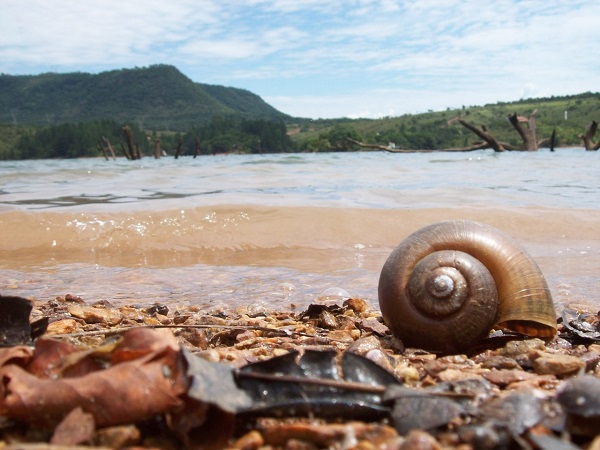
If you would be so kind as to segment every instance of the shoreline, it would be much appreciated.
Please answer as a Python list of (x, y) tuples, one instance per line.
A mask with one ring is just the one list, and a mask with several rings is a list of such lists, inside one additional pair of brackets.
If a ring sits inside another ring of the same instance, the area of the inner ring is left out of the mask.
[[(172, 308), (160, 303), (147, 308), (127, 306), (116, 308), (68, 296), (35, 303), (30, 319), (49, 318), (48, 330), (37, 343), (48, 350), (59, 347), (70, 357), (58, 353), (37, 353), (37, 368), (53, 375), (46, 379), (44, 373), (26, 375), (26, 369), (17, 366), (36, 359), (24, 346), (9, 348), (4, 351), (20, 351), (20, 359), (2, 359), (0, 371), (12, 374), (3, 378), (7, 403), (2, 411), (16, 422), (0, 426), (0, 438), (10, 449), (24, 441), (63, 443), (62, 439), (73, 439), (58, 432), (68, 424), (92, 417), (92, 424), (77, 438), (94, 448), (117, 448), (134, 445), (140, 448), (196, 448), (208, 436), (219, 439), (219, 448), (258, 449), (266, 445), (278, 450), (292, 443), (317, 446), (344, 445), (350, 436), (358, 446), (376, 443), (387, 448), (412, 448), (416, 441), (434, 448), (462, 449), (465, 445), (478, 446), (483, 438), (492, 440), (490, 449), (510, 444), (514, 438), (531, 442), (546, 438), (544, 446), (570, 443), (582, 446), (599, 444), (596, 434), (599, 418), (596, 413), (589, 428), (581, 428), (573, 420), (584, 406), (570, 399), (583, 396), (597, 407), (594, 391), (578, 388), (580, 379), (600, 390), (600, 345), (593, 339), (578, 341), (563, 324), (559, 324), (560, 335), (550, 340), (512, 338), (489, 343), (464, 354), (440, 356), (417, 348), (406, 348), (392, 336), (369, 303), (359, 299), (296, 312), (239, 310), (231, 314), (210, 315), (193, 308)], [(379, 397), (368, 396), (368, 406), (377, 407), (378, 417), (365, 420), (351, 397), (346, 396), (349, 385), (339, 392), (323, 372), (310, 373), (310, 387), (303, 387), (302, 404), (308, 405), (310, 418), (303, 418), (290, 386), (280, 393), (265, 380), (258, 386), (271, 392), (270, 397), (251, 400), (258, 414), (239, 414), (226, 397), (208, 396), (190, 385), (187, 376), (197, 376), (210, 383), (210, 368), (220, 367), (218, 383), (223, 390), (223, 371), (238, 374), (239, 368), (258, 363), (258, 374), (278, 376), (295, 362), (288, 357), (313, 351), (319, 362), (331, 368), (322, 356), (352, 354), (363, 372), (357, 384), (389, 390), (391, 385), (399, 384), (392, 398), (394, 409)], [(71, 396), (51, 395), (67, 382), (71, 391), (92, 389), (87, 380), (103, 380), (99, 411), (94, 405), (82, 404), (87, 417), (66, 414), (80, 402), (70, 402)], [(144, 374), (153, 371), (152, 360), (173, 379), (167, 385)], [(211, 428), (211, 433), (199, 432), (214, 416), (223, 421), (224, 415), (236, 425)], [(137, 395), (131, 384), (130, 370), (137, 381), (154, 390), (154, 396)], [(20, 395), (22, 378), (35, 397), (44, 396), (42, 407)], [(154, 401), (175, 386), (178, 401), (155, 405)], [(179, 372), (181, 368), (199, 364), (195, 358), (202, 360), (202, 373)], [(121, 405), (115, 393), (125, 388), (131, 397), (127, 405)], [(98, 369), (89, 369), (90, 357), (110, 361)], [(314, 397), (314, 388), (325, 378), (327, 388)], [(209, 409), (189, 409), (196, 402), (208, 402)], [(181, 411), (194, 422), (178, 423)], [(274, 409), (265, 409), (271, 397), (279, 405)], [(71, 376), (63, 379), (60, 370), (72, 370)], [(133, 368), (118, 376), (122, 364)], [(326, 406), (333, 401), (337, 407), (328, 414)], [(163, 426), (146, 427), (146, 419)], [(408, 408), (407, 413), (395, 414), (396, 408)], [(286, 358), (283, 366), (275, 364), (276, 358)], [(21, 398), (24, 404), (15, 406), (15, 396)], [(105, 415), (112, 409), (119, 409), (119, 414)], [(600, 318), (593, 314), (588, 318), (596, 323)], [(382, 370), (394, 379), (381, 378)], [(313, 400), (322, 408), (310, 407)]]

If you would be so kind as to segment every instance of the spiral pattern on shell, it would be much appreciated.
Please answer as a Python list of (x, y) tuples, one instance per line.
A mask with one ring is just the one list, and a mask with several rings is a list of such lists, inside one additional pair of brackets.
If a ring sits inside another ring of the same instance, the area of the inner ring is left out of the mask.
[(480, 342), (495, 325), (533, 336), (550, 337), (556, 333), (556, 317), (549, 288), (537, 264), (510, 236), (488, 225), (470, 221), (446, 221), (427, 226), (410, 235), (392, 252), (384, 265), (379, 280), (379, 301), (384, 321), (395, 335), (407, 346), (445, 353), (451, 353), (464, 350)]

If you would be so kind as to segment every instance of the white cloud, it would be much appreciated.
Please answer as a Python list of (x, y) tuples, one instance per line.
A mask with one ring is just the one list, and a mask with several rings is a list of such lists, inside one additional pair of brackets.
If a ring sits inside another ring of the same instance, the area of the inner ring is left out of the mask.
[[(194, 80), (248, 88), (287, 113), (315, 117), (347, 116), (361, 114), (372, 116), (491, 102), (531, 95), (572, 94), (596, 89), (600, 64), (595, 57), (599, 35), (600, 3), (594, 0), (496, 0), (330, 0), (174, 0), (168, 3), (161, 0), (97, 0), (93, 3), (68, 0), (3, 0), (0, 22), (0, 73), (37, 73), (45, 71), (95, 71), (162, 63), (174, 64)], [(397, 102), (389, 93), (402, 93), (403, 102)]]

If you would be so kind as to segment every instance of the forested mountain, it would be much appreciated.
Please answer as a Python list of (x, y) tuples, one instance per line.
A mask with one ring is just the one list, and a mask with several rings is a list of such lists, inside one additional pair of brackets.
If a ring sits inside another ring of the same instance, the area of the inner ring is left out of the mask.
[(143, 129), (182, 131), (208, 123), (214, 116), (231, 116), (243, 119), (285, 120), (287, 116), (266, 103), (257, 95), (242, 89), (196, 83), (185, 76), (176, 67), (165, 65), (156, 65), (145, 68), (123, 69), (94, 74), (82, 73), (49, 73), (27, 76), (0, 75), (0, 123), (10, 123), (18, 125), (53, 125), (70, 122), (75, 123), (108, 119), (124, 122), (133, 122)]
[(600, 146), (596, 132), (600, 118), (600, 93), (590, 92), (566, 96), (525, 99), (515, 102), (473, 106), (377, 119), (324, 119), (294, 118), (276, 110), (253, 93), (242, 89), (195, 83), (172, 66), (157, 65), (146, 68), (124, 69), (94, 74), (79, 73), (17, 76), (0, 74), (0, 159), (68, 158), (99, 155), (99, 140), (104, 136), (120, 150), (124, 142), (123, 126), (130, 127), (143, 155), (153, 154), (157, 140), (163, 153), (182, 155), (210, 154), (223, 152), (254, 153), (307, 151), (414, 150), (464, 149), (479, 146), (482, 138), (473, 131), (481, 130), (501, 142), (504, 148), (523, 146), (522, 139), (509, 118), (519, 123), (533, 117), (535, 121), (521, 126), (534, 131), (539, 147), (547, 146), (552, 135), (554, 146), (583, 146), (582, 135), (587, 135), (594, 147)]

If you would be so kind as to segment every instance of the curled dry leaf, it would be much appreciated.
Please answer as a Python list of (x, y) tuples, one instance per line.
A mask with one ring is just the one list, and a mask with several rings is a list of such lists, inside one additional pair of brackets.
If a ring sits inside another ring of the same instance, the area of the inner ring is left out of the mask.
[(72, 344), (65, 341), (45, 338), (39, 338), (36, 342), (35, 349), (32, 357), (26, 368), (28, 372), (40, 378), (50, 378), (73, 377), (80, 376), (101, 369), (101, 367), (90, 355), (90, 351), (83, 351)]
[(11, 363), (21, 364), (25, 364), (31, 357), (33, 353), (32, 349), (30, 347), (22, 346), (16, 346), (14, 347), (4, 348), (0, 348), (0, 368), (6, 364)]
[(44, 426), (55, 425), (76, 407), (80, 407), (86, 412), (92, 414), (96, 423), (99, 427), (114, 425), (133, 423), (170, 410), (181, 405), (180, 396), (187, 390), (187, 381), (183, 368), (184, 364), (180, 352), (167, 344), (146, 354), (142, 357), (114, 365), (107, 369), (93, 372), (79, 377), (52, 379), (43, 379), (14, 364), (8, 364), (0, 369), (3, 393), (0, 403), (2, 413), (8, 417), (27, 423)]
[(79, 406), (67, 415), (63, 421), (57, 426), (50, 441), (51, 444), (62, 445), (64, 446), (82, 444), (91, 442), (93, 434), (95, 430), (95, 423), (92, 415), (84, 412)]

